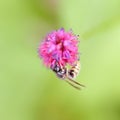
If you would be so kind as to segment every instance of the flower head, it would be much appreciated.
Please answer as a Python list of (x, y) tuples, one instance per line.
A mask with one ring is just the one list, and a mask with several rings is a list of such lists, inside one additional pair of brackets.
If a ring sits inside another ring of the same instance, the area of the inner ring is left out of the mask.
[(72, 31), (66, 32), (62, 27), (61, 29), (54, 31), (53, 31), (46, 36), (45, 38), (39, 46), (38, 50), (39, 56), (43, 59), (43, 63), (48, 67), (50, 67), (55, 64), (56, 60), (60, 65), (65, 66), (66, 64), (70, 64), (71, 65), (78, 60), (78, 36), (76, 36)]

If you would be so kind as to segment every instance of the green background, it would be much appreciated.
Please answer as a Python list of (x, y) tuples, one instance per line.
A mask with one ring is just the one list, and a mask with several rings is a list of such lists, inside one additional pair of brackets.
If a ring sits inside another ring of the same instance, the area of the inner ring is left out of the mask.
[[(0, 120), (120, 120), (120, 0), (61, 0), (57, 1), (53, 0), (0, 0)], [(74, 33), (80, 35), (80, 42), (81, 62), (82, 67), (80, 75), (76, 79), (87, 86), (82, 91), (78, 91), (70, 86), (65, 82), (57, 78), (52, 71), (46, 68), (38, 57), (37, 48), (40, 42), (49, 31), (60, 28), (63, 27), (67, 30), (73, 29)]]

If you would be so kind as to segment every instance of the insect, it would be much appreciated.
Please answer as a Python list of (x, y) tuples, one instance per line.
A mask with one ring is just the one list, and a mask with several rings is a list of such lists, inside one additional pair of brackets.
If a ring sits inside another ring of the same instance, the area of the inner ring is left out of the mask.
[(68, 78), (71, 79), (75, 79), (78, 75), (80, 71), (80, 62), (78, 60), (75, 64), (75, 65), (72, 66), (68, 72)]
[(74, 65), (69, 69), (66, 67), (64, 67), (60, 65), (56, 62), (54, 66), (54, 67), (51, 68), (56, 74), (58, 77), (58, 78), (63, 79), (65, 79), (66, 82), (72, 86), (77, 89), (81, 89), (81, 87), (85, 87), (85, 86), (79, 83), (74, 80), (79, 73), (80, 69), (80, 64), (78, 60), (75, 65)]

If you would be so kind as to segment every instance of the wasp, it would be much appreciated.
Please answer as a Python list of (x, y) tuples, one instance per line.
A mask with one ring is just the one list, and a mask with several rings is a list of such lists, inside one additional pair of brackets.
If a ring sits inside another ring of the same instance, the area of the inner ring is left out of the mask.
[(63, 79), (69, 84), (75, 88), (77, 89), (81, 89), (81, 87), (86, 87), (82, 84), (81, 84), (78, 82), (74, 80), (76, 78), (80, 71), (80, 62), (78, 61), (69, 69), (66, 67), (62, 67), (64, 66), (60, 65), (56, 62), (54, 66), (54, 67), (51, 68), (54, 73), (55, 71), (55, 75), (56, 74), (58, 78)]

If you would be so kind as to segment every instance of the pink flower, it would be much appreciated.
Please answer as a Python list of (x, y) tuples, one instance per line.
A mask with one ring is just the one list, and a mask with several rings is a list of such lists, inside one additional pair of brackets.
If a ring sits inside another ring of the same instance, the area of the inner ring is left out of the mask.
[(75, 63), (78, 59), (78, 36), (76, 36), (72, 31), (66, 32), (62, 27), (61, 29), (54, 31), (53, 31), (47, 35), (40, 45), (39, 46), (38, 50), (39, 56), (43, 59), (43, 63), (48, 67), (50, 67), (55, 64), (56, 60), (60, 65), (65, 66), (66, 64), (70, 64), (71, 65)]

